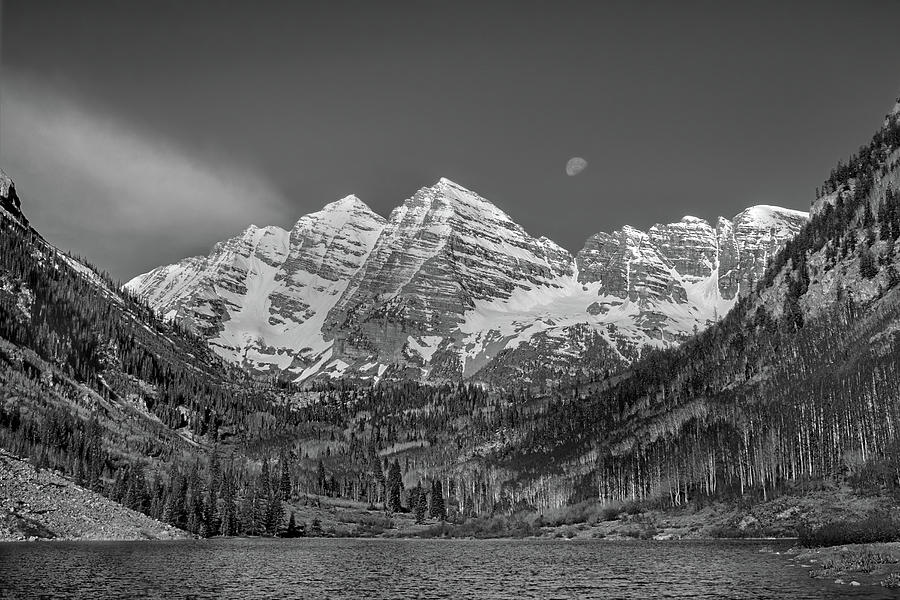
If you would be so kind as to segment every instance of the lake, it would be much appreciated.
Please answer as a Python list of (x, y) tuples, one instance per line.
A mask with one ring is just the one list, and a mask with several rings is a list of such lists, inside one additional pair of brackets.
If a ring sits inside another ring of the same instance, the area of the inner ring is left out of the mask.
[(806, 571), (784, 556), (759, 552), (765, 545), (781, 551), (789, 546), (782, 542), (714, 541), (644, 542), (533, 540), (445, 540), (309, 539), (286, 540), (268, 539), (236, 539), (157, 542), (49, 542), (0, 544), (0, 598), (305, 598), (476, 598), (480, 599), (661, 598), (774, 599), (851, 598), (896, 598), (882, 588), (852, 588), (809, 578)]

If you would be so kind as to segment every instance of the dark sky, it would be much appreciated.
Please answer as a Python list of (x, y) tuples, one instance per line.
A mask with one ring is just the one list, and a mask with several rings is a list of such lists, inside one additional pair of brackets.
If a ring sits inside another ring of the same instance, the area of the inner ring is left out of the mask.
[[(490, 198), (534, 235), (547, 235), (575, 252), (589, 234), (630, 224), (641, 227), (691, 214), (702, 217), (731, 216), (750, 204), (766, 203), (806, 209), (833, 164), (868, 140), (900, 91), (900, 2), (706, 2), (339, 2), (64, 1), (8, 0), (3, 4), (0, 103), (0, 164), (17, 182), (29, 216), (45, 236), (123, 278), (187, 255), (207, 253), (211, 244), (253, 223), (290, 226), (299, 216), (352, 192), (384, 215), (417, 189), (445, 176)], [(565, 176), (565, 162), (572, 156), (585, 156), (590, 166), (577, 177)]]

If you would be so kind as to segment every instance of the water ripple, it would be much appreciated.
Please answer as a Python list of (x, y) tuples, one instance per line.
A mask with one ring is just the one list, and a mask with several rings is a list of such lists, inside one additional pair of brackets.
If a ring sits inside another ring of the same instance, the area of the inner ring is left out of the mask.
[(760, 546), (751, 542), (634, 542), (529, 540), (525, 541), (417, 540), (236, 539), (203, 541), (0, 544), (0, 598), (146, 598), (202, 600), (224, 598), (256, 599), (273, 598), (333, 599), (468, 598), (483, 600), (577, 599), (588, 598), (633, 600), (646, 598), (756, 600), (895, 597), (880, 588), (848, 588), (809, 578), (783, 556), (758, 552)]

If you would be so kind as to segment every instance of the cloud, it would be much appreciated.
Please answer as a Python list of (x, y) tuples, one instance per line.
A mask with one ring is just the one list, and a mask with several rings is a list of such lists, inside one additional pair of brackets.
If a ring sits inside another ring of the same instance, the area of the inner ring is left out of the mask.
[(22, 78), (12, 77), (5, 72), (0, 104), (0, 165), (16, 182), (25, 213), (44, 236), (64, 249), (72, 250), (123, 279), (153, 267), (192, 254), (205, 253), (215, 241), (236, 233), (252, 223), (263, 225), (283, 221), (287, 211), (283, 195), (257, 172), (218, 156), (203, 155), (143, 130), (121, 119), (90, 110), (72, 96)]

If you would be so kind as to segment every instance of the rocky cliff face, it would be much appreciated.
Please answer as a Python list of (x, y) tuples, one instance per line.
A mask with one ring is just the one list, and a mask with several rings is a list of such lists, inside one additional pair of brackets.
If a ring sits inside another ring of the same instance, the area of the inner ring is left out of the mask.
[(22, 212), (20, 202), (14, 184), (7, 174), (0, 170), (0, 209), (24, 226), (28, 228), (29, 222)]
[(462, 347), (458, 332), (467, 320), (467, 314), (479, 305), (495, 303), (507, 304), (531, 293), (536, 301), (543, 294), (562, 290), (560, 279), (572, 276), (572, 260), (568, 252), (549, 240), (533, 238), (494, 205), (478, 195), (446, 179), (441, 179), (435, 186), (421, 189), (393, 212), (366, 264), (352, 279), (346, 291), (326, 319), (326, 330), (335, 339), (334, 356), (349, 362), (372, 359), (381, 365), (412, 364), (430, 371), (427, 364), (437, 350), (454, 346), (452, 355), (459, 356)]
[(762, 273), (767, 259), (805, 222), (806, 213), (765, 206), (749, 208), (731, 220), (720, 218), (714, 228), (705, 220), (690, 217), (643, 232), (630, 227), (591, 236), (575, 258), (549, 239), (532, 237), (501, 210), (477, 194), (444, 178), (434, 185), (420, 190), (383, 220), (352, 195), (302, 219), (290, 230), (252, 227), (236, 238), (217, 244), (209, 256), (191, 258), (135, 278), (125, 285), (166, 317), (181, 321), (206, 336), (219, 355), (257, 371), (279, 370), (288, 379), (303, 380), (313, 377), (452, 379), (477, 377), (491, 381), (545, 379), (569, 369), (619, 367), (636, 357), (643, 345), (673, 345), (724, 314)]
[(684, 288), (679, 283), (678, 273), (672, 261), (660, 252), (661, 248), (650, 235), (628, 226), (612, 234), (599, 233), (589, 238), (581, 252), (576, 256), (579, 283), (600, 283), (603, 294), (634, 302), (663, 301), (681, 303), (687, 300)]
[[(729, 299), (748, 291), (750, 287), (763, 273), (767, 263), (787, 241), (796, 234), (809, 217), (808, 213), (783, 209), (771, 206), (754, 206), (739, 213), (733, 220), (730, 234), (723, 235), (720, 244), (734, 249), (734, 253), (727, 253), (720, 268), (720, 287), (723, 291), (723, 296)], [(721, 277), (726, 277), (727, 283), (722, 282)]]
[(344, 291), (349, 281), (365, 262), (386, 221), (354, 196), (349, 196), (300, 219), (290, 231), (275, 227), (250, 227), (240, 235), (215, 246), (209, 256), (189, 258), (173, 265), (161, 267), (128, 282), (125, 287), (145, 300), (167, 318), (176, 320), (208, 338), (211, 345), (222, 357), (255, 370), (302, 370), (314, 363), (332, 345), (323, 339), (322, 326), (325, 316)]
[(599, 233), (591, 237), (576, 258), (579, 282), (599, 284), (597, 303), (590, 306), (590, 312), (598, 316), (613, 315), (631, 308), (633, 324), (648, 338), (665, 341), (667, 337), (677, 341), (725, 314), (741, 294), (746, 292), (763, 273), (769, 258), (799, 230), (808, 217), (807, 213), (770, 206), (754, 206), (743, 211), (730, 220), (720, 216), (713, 228), (706, 220), (688, 216), (675, 223), (654, 225), (646, 234), (629, 226), (611, 234)]

